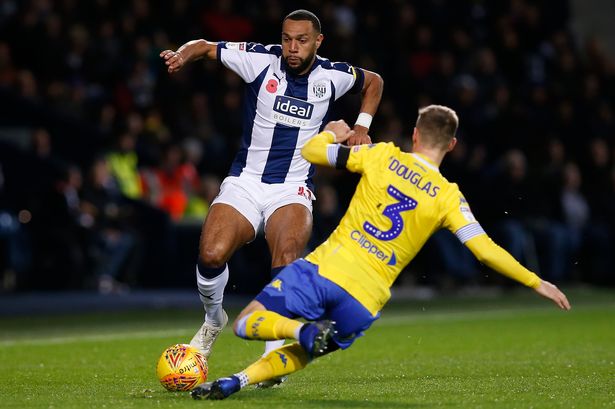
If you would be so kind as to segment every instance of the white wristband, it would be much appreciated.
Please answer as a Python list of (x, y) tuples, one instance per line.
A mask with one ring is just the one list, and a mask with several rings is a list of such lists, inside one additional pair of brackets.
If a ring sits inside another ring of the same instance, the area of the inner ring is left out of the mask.
[(355, 125), (359, 125), (369, 129), (370, 126), (373, 118), (372, 115), (362, 112), (358, 115), (357, 121), (356, 119)]

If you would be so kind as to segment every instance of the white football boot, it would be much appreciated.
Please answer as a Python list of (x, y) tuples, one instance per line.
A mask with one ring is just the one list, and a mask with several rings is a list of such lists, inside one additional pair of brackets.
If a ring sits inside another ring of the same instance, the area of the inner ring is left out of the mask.
[(194, 336), (190, 342), (190, 346), (196, 347), (208, 360), (213, 345), (219, 335), (228, 322), (228, 317), (227, 313), (223, 309), (223, 322), (221, 327), (216, 327), (212, 325), (205, 322), (203, 324)]

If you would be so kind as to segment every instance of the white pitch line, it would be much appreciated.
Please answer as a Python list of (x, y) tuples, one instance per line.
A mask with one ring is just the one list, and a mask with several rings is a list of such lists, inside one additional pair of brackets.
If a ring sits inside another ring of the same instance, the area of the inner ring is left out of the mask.
[[(456, 322), (468, 320), (484, 320), (508, 318), (535, 313), (545, 314), (556, 313), (565, 313), (552, 306), (534, 307), (490, 310), (463, 311), (459, 312), (455, 311), (442, 312), (430, 310), (424, 312), (410, 311), (405, 316), (396, 311), (388, 313), (385, 309), (382, 317), (373, 326), (390, 326), (423, 322)], [(102, 334), (76, 335), (69, 336), (47, 337), (0, 340), (0, 347), (5, 347), (31, 345), (58, 345), (79, 342), (94, 342), (122, 340), (150, 338), (179, 337), (192, 335), (190, 330), (173, 329), (175, 330), (165, 330), (122, 332)], [(578, 308), (584, 310), (614, 308), (614, 304), (586, 306)], [(230, 327), (226, 327), (225, 332), (230, 331)]]
[(84, 335), (65, 336), (29, 339), (26, 338), (22, 339), (4, 340), (0, 341), (0, 347), (9, 347), (19, 345), (57, 345), (78, 342), (96, 342), (148, 338), (161, 338), (175, 336), (183, 336), (191, 334), (186, 330), (157, 330), (155, 331), (142, 331)]
[[(95, 342), (151, 338), (161, 338), (174, 336), (189, 335), (189, 330), (166, 330), (123, 332), (100, 334), (78, 335), (50, 337), (39, 337), (32, 339), (25, 338), (21, 339), (7, 340), (0, 341), (0, 347), (9, 347), (18, 345), (22, 346), (33, 345), (58, 345), (79, 342)], [(471, 319), (489, 319), (496, 317), (512, 316), (529, 311), (536, 311), (536, 309), (513, 309), (509, 310), (485, 311), (461, 312), (434, 312), (418, 313), (419, 315), (387, 315), (385, 310), (384, 317), (378, 320), (375, 325), (382, 326), (388, 326), (427, 321), (457, 321)]]
[[(437, 322), (448, 321), (454, 322), (470, 320), (489, 320), (495, 318), (506, 318), (520, 316), (528, 313), (541, 312), (547, 312), (547, 309), (531, 308), (516, 308), (514, 309), (481, 311), (457, 312), (453, 311), (447, 312), (414, 312), (410, 315), (406, 316), (402, 315), (394, 315), (386, 316), (377, 322), (385, 326), (395, 325), (407, 323), (437, 321)], [(385, 310), (384, 315), (387, 315)]]
[[(522, 316), (529, 314), (565, 314), (567, 313), (548, 303), (543, 306), (525, 307), (502, 309), (485, 310), (463, 311), (448, 311), (426, 310), (422, 312), (414, 310), (407, 313), (407, 315), (401, 314), (397, 311), (387, 314), (386, 308), (383, 313), (383, 317), (373, 325), (380, 325), (387, 326), (418, 322), (440, 322), (445, 321), (456, 322), (469, 320), (478, 321), (507, 318)], [(591, 310), (615, 309), (615, 304), (597, 304), (595, 305), (585, 305), (573, 309), (573, 311), (578, 310), (586, 311)]]

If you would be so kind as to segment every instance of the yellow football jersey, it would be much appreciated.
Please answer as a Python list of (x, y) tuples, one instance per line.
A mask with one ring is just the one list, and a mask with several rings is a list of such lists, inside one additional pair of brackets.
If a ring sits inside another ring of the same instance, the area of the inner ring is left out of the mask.
[(375, 314), (390, 299), (390, 287), (401, 271), (415, 256), (430, 236), (441, 227), (446, 227), (454, 233), (461, 228), (475, 222), (469, 207), (456, 185), (447, 181), (429, 160), (417, 154), (403, 152), (390, 142), (371, 145), (363, 145), (352, 148), (347, 163), (347, 169), (363, 174), (348, 209), (337, 228), (327, 240), (305, 259), (319, 266), (320, 274), (344, 288)]
[[(327, 240), (305, 258), (319, 267), (319, 273), (342, 287), (358, 300), (374, 315), (381, 310), (390, 297), (390, 287), (401, 271), (415, 256), (432, 234), (441, 228), (446, 228), (455, 234), (464, 243), (478, 236), (485, 236), (480, 224), (476, 221), (467, 202), (455, 183), (450, 183), (439, 171), (438, 167), (425, 157), (415, 153), (405, 153), (390, 142), (352, 147), (346, 165), (348, 170), (362, 174), (351, 202), (339, 225)], [(315, 163), (323, 164), (331, 161), (331, 152), (336, 145), (325, 145), (330, 137), (322, 133), (309, 142), (302, 152), (307, 159)], [(521, 281), (509, 271), (520, 270), (525, 284), (535, 286), (537, 277), (514, 261), (506, 252), (485, 237), (476, 242), (495, 248), (498, 258), (509, 262), (503, 273)]]

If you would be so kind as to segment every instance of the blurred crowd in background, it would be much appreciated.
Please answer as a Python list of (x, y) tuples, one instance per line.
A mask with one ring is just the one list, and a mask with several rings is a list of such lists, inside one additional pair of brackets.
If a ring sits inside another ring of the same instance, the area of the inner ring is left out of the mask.
[[(334, 61), (344, 61), (379, 73), (386, 83), (383, 98), (370, 132), (373, 142), (391, 141), (408, 150), (418, 107), (433, 103), (448, 105), (460, 116), (459, 144), (442, 165), (443, 175), (459, 185), (486, 231), (514, 256), (542, 276), (557, 283), (615, 284), (615, 62), (604, 52), (598, 39), (579, 39), (571, 30), (570, 4), (566, 1), (509, 0), (496, 2), (463, 0), (401, 1), (305, 1), (89, 0), (4, 0), (0, 5), (0, 286), (4, 290), (95, 288), (102, 292), (126, 291), (128, 286), (153, 287), (193, 286), (200, 226), (237, 149), (241, 132), (242, 79), (216, 62), (195, 62), (177, 74), (168, 75), (158, 53), (193, 39), (279, 43), (282, 17), (296, 8), (308, 8), (320, 17), (325, 38), (318, 54)], [(434, 235), (400, 282), (439, 287), (509, 283), (484, 270), (450, 232)], [(338, 223), (358, 178), (339, 170), (317, 169), (312, 247), (324, 239)], [(231, 291), (251, 292), (268, 280), (269, 262), (264, 241), (260, 237), (231, 260)], [(337, 101), (334, 116), (353, 124), (359, 109), (359, 97), (348, 96)]]

